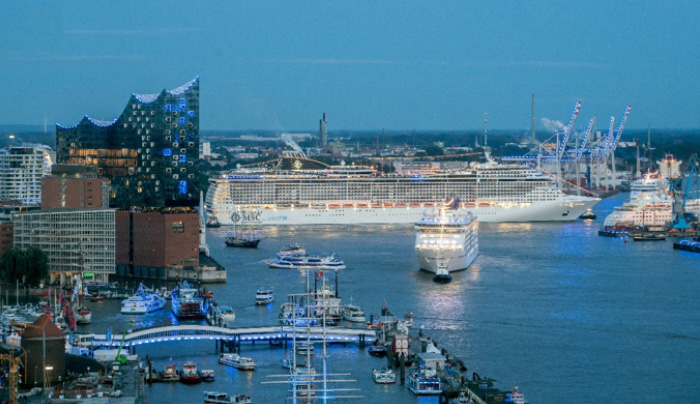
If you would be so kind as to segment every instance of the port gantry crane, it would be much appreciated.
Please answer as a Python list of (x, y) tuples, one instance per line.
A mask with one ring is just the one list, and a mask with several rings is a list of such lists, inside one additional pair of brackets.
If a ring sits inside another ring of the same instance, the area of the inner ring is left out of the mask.
[(687, 200), (694, 196), (695, 199), (700, 199), (700, 161), (697, 156), (697, 154), (693, 154), (689, 160), (680, 176), (675, 180), (670, 182), (669, 192), (673, 198), (672, 207), (672, 229), (683, 231), (693, 228), (687, 222), (685, 216), (685, 208)]

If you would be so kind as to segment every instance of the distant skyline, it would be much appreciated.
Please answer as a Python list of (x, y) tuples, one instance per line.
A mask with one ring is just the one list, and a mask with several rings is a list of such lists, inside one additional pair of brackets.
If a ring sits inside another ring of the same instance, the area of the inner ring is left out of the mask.
[(0, 125), (18, 124), (33, 125), (76, 125), (84, 115), (111, 121), (121, 113), (132, 93), (154, 93), (175, 88), (200, 75), (200, 130), (315, 130), (323, 112), (328, 113), (328, 130), (484, 130), (484, 112), (488, 112), (489, 130), (531, 130), (531, 95), (535, 93), (537, 131), (568, 122), (577, 99), (583, 100), (576, 128), (581, 129), (596, 115), (598, 130), (606, 130), (611, 116), (619, 122), (628, 103), (633, 105), (627, 129), (663, 128), (686, 129), (700, 128), (700, 49), (697, 45), (700, 5), (697, 1), (658, 2), (654, 1), (616, 2), (597, 0), (573, 4), (557, 1), (414, 1), (215, 1), (196, 3), (127, 0), (113, 3), (83, 1), (13, 2), (3, 5), (0, 28), (0, 72), (3, 79), (3, 99)]

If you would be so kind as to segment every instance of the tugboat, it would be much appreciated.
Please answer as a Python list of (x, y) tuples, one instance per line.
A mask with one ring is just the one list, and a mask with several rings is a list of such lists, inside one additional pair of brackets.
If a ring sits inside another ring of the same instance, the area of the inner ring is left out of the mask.
[(396, 382), (396, 374), (390, 369), (384, 368), (379, 369), (373, 369), (372, 376), (375, 383), (380, 384), (390, 384)]
[(592, 209), (588, 208), (587, 211), (580, 215), (579, 218), (583, 220), (595, 220), (597, 216), (596, 215), (592, 210)]
[(202, 369), (201, 372), (201, 378), (203, 382), (213, 382), (215, 379), (215, 374), (213, 369)]
[(166, 365), (165, 369), (162, 373), (162, 381), (165, 382), (176, 382), (180, 380), (180, 376), (176, 365), (174, 364), (168, 364), (170, 365)]
[(443, 263), (438, 263), (437, 268), (436, 275), (434, 275), (433, 280), (434, 282), (439, 283), (443, 283), (443, 284), (451, 282), (452, 278), (447, 269), (445, 264)]
[(197, 369), (197, 365), (192, 362), (186, 362), (183, 366), (183, 370), (180, 376), (180, 382), (187, 384), (196, 384), (201, 382), (202, 380), (201, 376)]

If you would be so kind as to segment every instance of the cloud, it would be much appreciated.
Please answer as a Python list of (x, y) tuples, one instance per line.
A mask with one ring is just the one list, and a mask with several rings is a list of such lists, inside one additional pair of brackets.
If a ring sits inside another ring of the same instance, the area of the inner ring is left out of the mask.
[(541, 122), (544, 127), (547, 131), (553, 132), (558, 131), (563, 131), (566, 129), (566, 125), (561, 122), (557, 120), (551, 120), (547, 118), (541, 118)]
[(109, 30), (91, 29), (79, 29), (63, 30), (64, 34), (71, 35), (157, 35), (177, 33), (183, 33), (200, 31), (199, 29), (193, 28), (175, 28), (171, 29), (159, 29), (137, 30), (115, 29)]

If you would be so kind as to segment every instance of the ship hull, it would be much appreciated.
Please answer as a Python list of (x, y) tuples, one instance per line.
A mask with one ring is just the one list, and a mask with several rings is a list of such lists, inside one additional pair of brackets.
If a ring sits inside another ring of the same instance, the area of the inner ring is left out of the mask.
[[(239, 223), (258, 225), (320, 225), (385, 224), (413, 224), (421, 218), (426, 208), (421, 206), (415, 207), (408, 206), (404, 207), (358, 208), (347, 207), (335, 208), (311, 208), (307, 207), (283, 208), (271, 208), (267, 206), (251, 205), (241, 205), (222, 211), (220, 206), (217, 220), (223, 225), (233, 225), (232, 213), (238, 212)], [(597, 203), (600, 199), (592, 198), (572, 199), (558, 201), (543, 201), (524, 204), (513, 204), (513, 206), (464, 206), (463, 209), (475, 215), (480, 222), (542, 222), (573, 221)]]
[(478, 247), (469, 252), (470, 251), (452, 250), (422, 250), (418, 252), (417, 257), (420, 270), (421, 269), (431, 273), (437, 273), (438, 265), (444, 264), (448, 273), (467, 269), (474, 261), (478, 255)]

